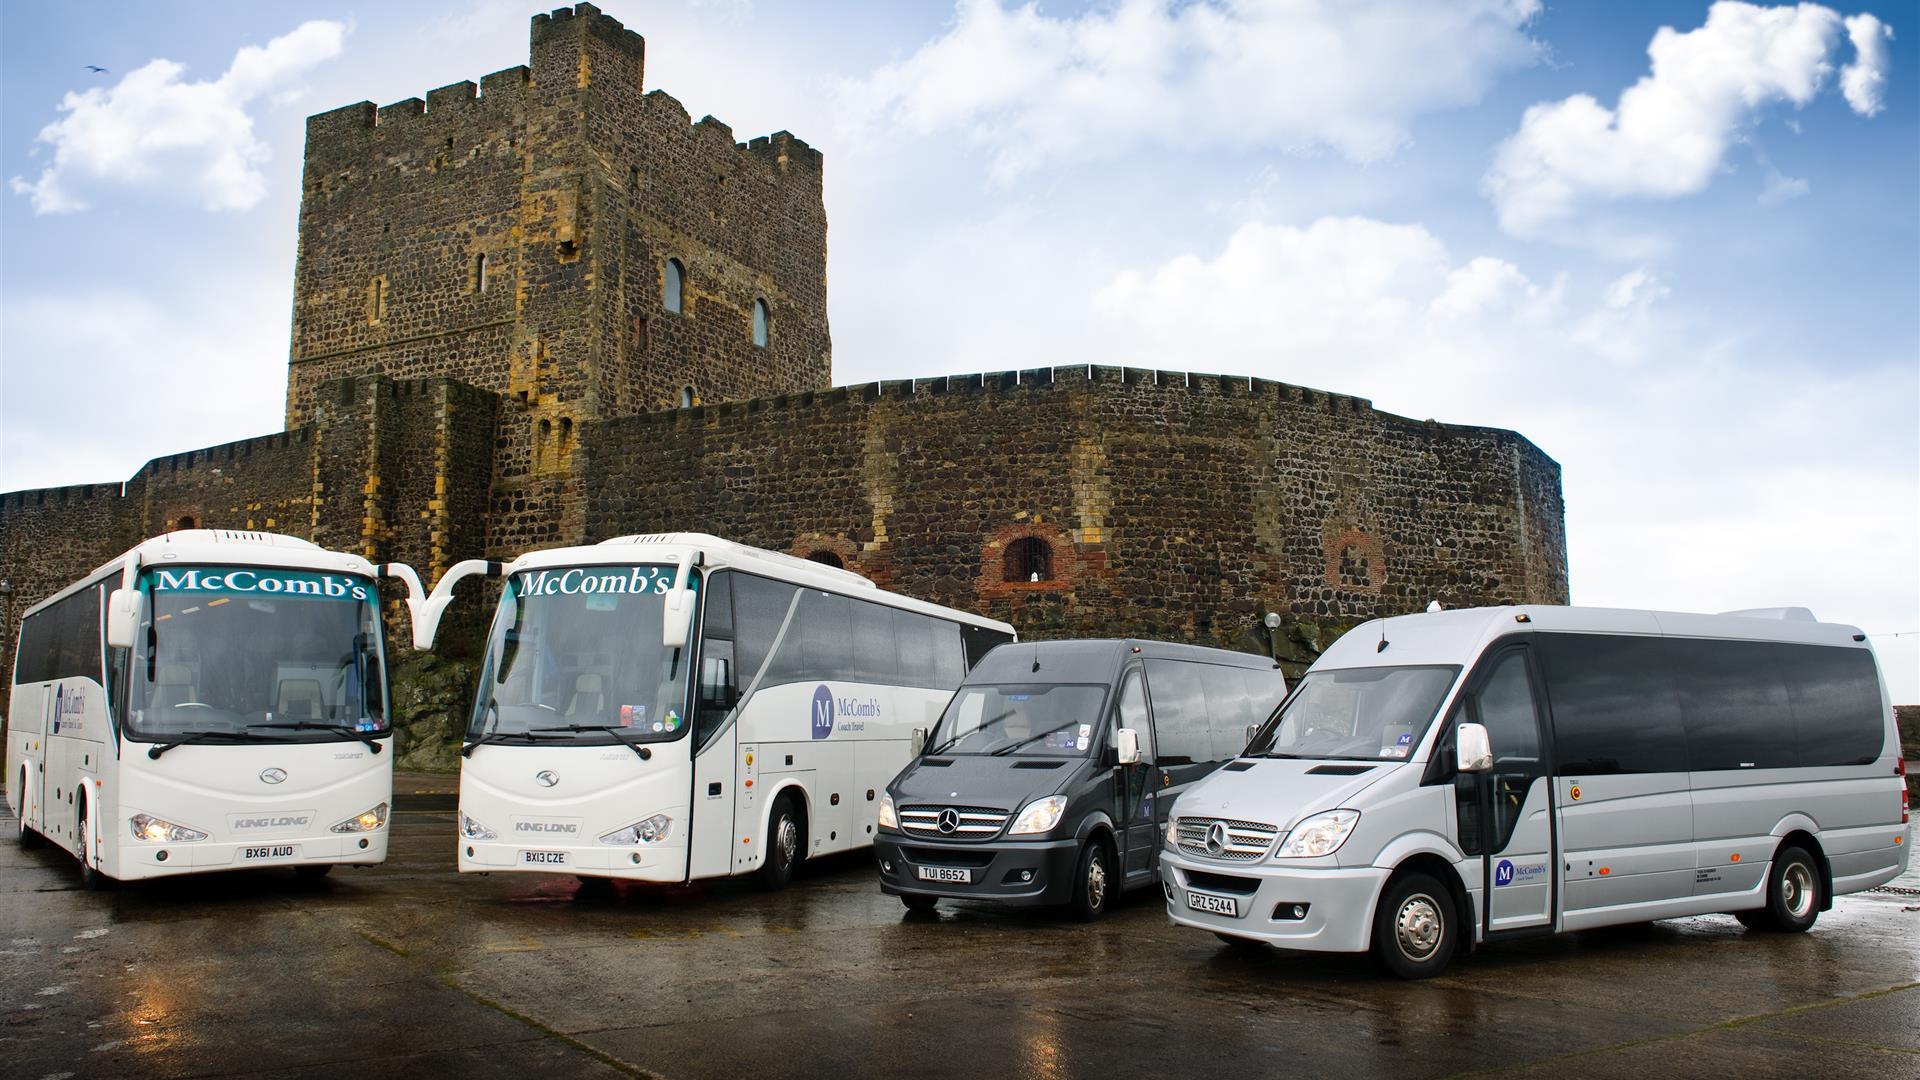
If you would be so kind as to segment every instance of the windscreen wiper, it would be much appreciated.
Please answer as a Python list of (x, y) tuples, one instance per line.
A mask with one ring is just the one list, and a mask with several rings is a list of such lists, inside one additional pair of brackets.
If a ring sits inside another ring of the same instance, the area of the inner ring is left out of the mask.
[(606, 732), (633, 751), (642, 761), (650, 760), (652, 754), (651, 750), (626, 738), (622, 732), (628, 729), (620, 725), (587, 725), (574, 724), (551, 730), (561, 730), (573, 732)]
[(968, 736), (983, 731), (996, 724), (1002, 723), (1014, 715), (1014, 710), (1007, 710), (983, 721), (975, 728), (970, 731), (958, 734), (947, 740), (934, 749), (924, 751), (923, 755), (929, 756), (943, 752)]
[(150, 759), (157, 759), (169, 750), (181, 745), (219, 738), (234, 739), (245, 739), (244, 732), (209, 730), (200, 730), (175, 733), (166, 737), (168, 741), (154, 745), (147, 752)]
[(1079, 721), (1070, 721), (1056, 727), (1027, 737), (1023, 739), (998, 748), (990, 752), (990, 756), (1001, 756), (1056, 733), (1074, 727)]
[(461, 757), (468, 757), (475, 748), (486, 743), (508, 738), (518, 738), (530, 742), (545, 740), (561, 739), (565, 736), (529, 731), (491, 731), (463, 745), (461, 752)]
[(377, 754), (384, 750), (372, 734), (362, 731), (355, 726), (302, 720), (298, 721), (259, 723), (245, 725), (249, 729), (323, 730), (346, 734), (365, 743)]

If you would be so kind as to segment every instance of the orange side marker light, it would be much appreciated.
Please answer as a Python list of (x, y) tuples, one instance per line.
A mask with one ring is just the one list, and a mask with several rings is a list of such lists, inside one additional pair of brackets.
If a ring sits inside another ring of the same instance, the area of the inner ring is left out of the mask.
[(1731, 862), (1738, 863), (1741, 858), (1740, 854), (1736, 852), (1731, 854), (1730, 859)]
[(1599, 870), (1599, 874), (1603, 876), (1610, 874), (1610, 868), (1606, 867), (1600, 867)]

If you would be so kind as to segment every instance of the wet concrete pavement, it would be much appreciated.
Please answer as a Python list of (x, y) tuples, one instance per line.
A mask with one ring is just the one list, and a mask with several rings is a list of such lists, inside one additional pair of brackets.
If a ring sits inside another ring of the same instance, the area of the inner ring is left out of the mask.
[(1397, 1080), (1479, 1073), (1525, 1077), (1706, 1075), (1920, 1077), (1920, 873), (1896, 883), (1905, 889), (1842, 897), (1807, 936), (1756, 935), (1717, 915), (1496, 947), (1459, 961), (1443, 978), (1409, 985), (1380, 976), (1365, 959), (1238, 951), (1203, 933), (1167, 926), (1157, 891), (1132, 895), (1110, 919), (1088, 927), (1051, 914), (944, 903), (935, 918), (912, 916), (878, 890), (866, 853), (808, 867), (788, 892), (768, 895), (738, 881), (685, 889), (581, 889), (572, 877), (454, 874), (452, 801), (442, 794), (402, 795), (387, 865), (307, 883), (273, 871), (189, 878), (86, 894), (70, 859), (53, 849), (0, 846), (0, 1076), (64, 1076), (767, 1076), (1067, 1077), (1392, 1075)]

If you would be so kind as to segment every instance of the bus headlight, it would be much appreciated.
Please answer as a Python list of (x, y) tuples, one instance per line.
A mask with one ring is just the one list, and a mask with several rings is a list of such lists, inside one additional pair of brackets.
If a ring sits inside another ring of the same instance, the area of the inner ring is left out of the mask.
[(1166, 846), (1171, 847), (1177, 847), (1177, 819), (1169, 817), (1164, 830), (1164, 838)]
[(672, 822), (668, 815), (656, 814), (642, 821), (599, 837), (599, 842), (614, 845), (652, 844), (664, 841), (669, 836)]
[(357, 815), (331, 826), (331, 831), (335, 833), (350, 833), (374, 831), (386, 825), (389, 804), (382, 802)]
[(1275, 850), (1274, 858), (1308, 858), (1329, 855), (1338, 850), (1350, 835), (1360, 815), (1356, 810), (1340, 809), (1313, 815), (1299, 822)]
[(1047, 833), (1059, 823), (1068, 801), (1066, 796), (1053, 796), (1031, 803), (1025, 807), (1009, 830), (1010, 835)]
[(469, 816), (462, 812), (460, 816), (461, 833), (467, 840), (490, 840), (497, 839), (497, 833)]
[(880, 802), (878, 823), (881, 828), (899, 829), (895, 805), (889, 794), (883, 794)]
[(157, 843), (168, 842), (188, 842), (206, 839), (209, 834), (139, 812), (129, 819), (133, 837), (137, 840)]

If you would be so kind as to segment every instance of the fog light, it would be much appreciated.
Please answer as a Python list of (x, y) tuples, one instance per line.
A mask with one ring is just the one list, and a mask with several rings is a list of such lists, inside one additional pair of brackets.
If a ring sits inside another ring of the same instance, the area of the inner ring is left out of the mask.
[(1034, 872), (1030, 869), (1026, 869), (1019, 872), (1019, 880), (1024, 883), (1028, 883), (1032, 881), (1034, 877)]
[(465, 853), (468, 858), (474, 858), (474, 849), (471, 845), (465, 849)]
[(631, 856), (632, 863), (636, 865), (640, 864), (641, 860), (641, 854), (635, 851)]
[(365, 850), (369, 845), (369, 841), (365, 838), (361, 838), (358, 842), (359, 848)]
[(1272, 919), (1279, 921), (1295, 921), (1304, 919), (1311, 905), (1303, 903), (1282, 902), (1277, 904), (1273, 912)]
[(882, 865), (883, 872), (890, 874), (894, 872), (894, 866), (889, 860), (882, 860), (881, 867)]
[(164, 850), (161, 850), (156, 853), (156, 861), (161, 862), (165, 862), (168, 858), (168, 852)]

